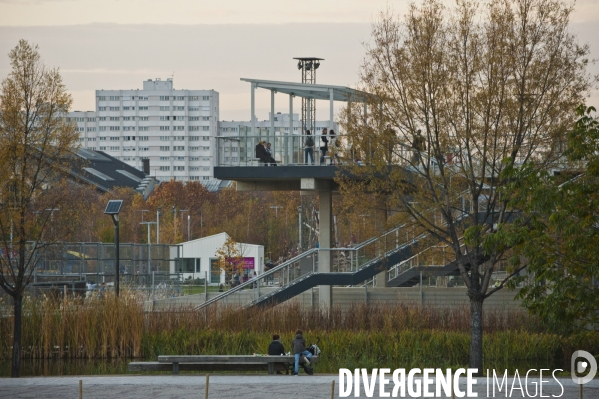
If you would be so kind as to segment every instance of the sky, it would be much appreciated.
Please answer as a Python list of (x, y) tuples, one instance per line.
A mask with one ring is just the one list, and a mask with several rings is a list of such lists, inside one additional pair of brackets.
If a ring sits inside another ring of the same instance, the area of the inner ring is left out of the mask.
[[(248, 83), (240, 82), (239, 78), (257, 78), (286, 81), (301, 81), (294, 57), (314, 56), (325, 59), (317, 73), (317, 83), (323, 83), (356, 87), (361, 63), (365, 54), (364, 46), (370, 39), (371, 25), (381, 11), (389, 7), (401, 15), (407, 10), (409, 1), (403, 0), (167, 0), (0, 0), (0, 78), (4, 78), (10, 70), (6, 54), (23, 38), (39, 45), (42, 57), (47, 66), (59, 66), (64, 81), (74, 100), (73, 110), (93, 110), (95, 106), (94, 89), (141, 89), (143, 79), (173, 77), (175, 89), (214, 89), (220, 93), (220, 120), (249, 120), (250, 87)], [(572, 18), (572, 30), (578, 33), (580, 42), (591, 44), (591, 58), (599, 58), (599, 43), (593, 43), (599, 35), (599, 0), (579, 0)], [(268, 119), (270, 93), (264, 90), (257, 90), (257, 115), (259, 119)], [(276, 111), (288, 112), (288, 97), (276, 95)], [(328, 119), (328, 103), (317, 106), (317, 119)], [(589, 102), (599, 106), (599, 94), (595, 90)], [(599, 74), (599, 66), (591, 66), (591, 73)], [(299, 110), (299, 99), (293, 108)]]

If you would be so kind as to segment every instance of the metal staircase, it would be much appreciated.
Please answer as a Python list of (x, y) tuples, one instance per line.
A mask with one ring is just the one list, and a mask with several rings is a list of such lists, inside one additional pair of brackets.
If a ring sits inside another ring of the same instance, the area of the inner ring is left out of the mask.
[[(425, 242), (429, 237), (426, 233), (410, 237), (411, 226), (405, 224), (389, 230), (352, 248), (318, 248), (311, 249), (281, 264), (262, 274), (219, 295), (197, 306), (198, 310), (214, 304), (229, 305), (233, 304), (248, 307), (259, 306), (280, 303), (296, 296), (314, 287), (322, 285), (347, 286), (358, 285), (387, 270), (387, 286), (396, 287), (410, 287), (420, 282), (420, 272), (424, 272), (428, 275), (442, 276), (459, 275), (459, 268), (454, 259), (444, 255), (441, 260), (438, 249), (443, 247), (437, 245), (427, 246)], [(332, 251), (331, 272), (319, 272), (318, 263), (318, 254), (323, 251)], [(251, 289), (253, 299), (248, 303), (248, 289)], [(454, 251), (446, 251), (451, 257)]]
[[(390, 230), (379, 236), (366, 241), (353, 248), (311, 249), (283, 263), (255, 278), (225, 292), (196, 307), (198, 310), (217, 303), (226, 305), (237, 304), (249, 307), (283, 302), (312, 288), (321, 285), (357, 285), (385, 270), (394, 269), (390, 266), (410, 264), (404, 262), (414, 259), (423, 240), (428, 236), (424, 233), (416, 237), (400, 240), (400, 231), (408, 228), (404, 225)], [(322, 273), (318, 271), (318, 255), (320, 251), (333, 251), (333, 259), (332, 272)], [(254, 300), (247, 304), (248, 287), (254, 294)], [(343, 258), (346, 262), (339, 262)], [(409, 268), (408, 272), (414, 272)]]

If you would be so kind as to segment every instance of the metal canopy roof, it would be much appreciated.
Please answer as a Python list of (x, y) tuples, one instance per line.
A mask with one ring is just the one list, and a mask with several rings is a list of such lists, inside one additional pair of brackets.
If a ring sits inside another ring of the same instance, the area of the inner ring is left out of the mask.
[(330, 90), (333, 90), (333, 101), (345, 101), (364, 102), (371, 98), (375, 97), (374, 95), (361, 91), (342, 86), (288, 82), (273, 81), (257, 79), (241, 78), (241, 81), (253, 83), (258, 88), (262, 88), (275, 91), (280, 93), (291, 94), (298, 97), (322, 100), (330, 100)]

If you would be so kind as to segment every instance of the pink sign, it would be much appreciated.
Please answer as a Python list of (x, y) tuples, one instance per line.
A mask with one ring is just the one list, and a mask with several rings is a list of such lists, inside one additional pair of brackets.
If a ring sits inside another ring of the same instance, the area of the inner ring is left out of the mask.
[(255, 267), (254, 262), (254, 258), (252, 257), (244, 257), (243, 260), (243, 268), (246, 269), (254, 269)]
[[(253, 269), (255, 268), (254, 259), (253, 257), (244, 257), (240, 259), (240, 263), (241, 261), (243, 265), (242, 268), (245, 269)], [(230, 259), (231, 258), (227, 258), (228, 263)]]

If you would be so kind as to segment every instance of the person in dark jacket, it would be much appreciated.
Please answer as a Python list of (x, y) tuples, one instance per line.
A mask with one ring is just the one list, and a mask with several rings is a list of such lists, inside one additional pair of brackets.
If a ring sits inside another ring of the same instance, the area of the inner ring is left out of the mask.
[(263, 141), (259, 141), (255, 148), (255, 158), (259, 158), (260, 162), (264, 163), (265, 166), (268, 166), (269, 158), (269, 156), (265, 148), (264, 143)]
[(265, 149), (267, 154), (268, 160), (271, 166), (277, 166), (276, 162), (273, 156), (272, 157), (271, 143), (266, 143), (266, 145)]
[(285, 355), (285, 351), (284, 346), (280, 341), (280, 337), (278, 334), (274, 334), (276, 335), (273, 335), (273, 341), (269, 344), (268, 351), (268, 355), (274, 356), (278, 356)]
[(321, 139), (321, 141), (325, 144), (320, 146), (321, 155), (320, 160), (320, 164), (324, 166), (325, 158), (326, 154), (329, 148), (328, 145), (329, 141), (327, 137), (327, 129), (323, 128)]
[(309, 370), (310, 367), (310, 363), (309, 359), (313, 356), (310, 352), (306, 350), (306, 345), (301, 330), (297, 330), (296, 335), (292, 343), (292, 348), (294, 355), (295, 359), (294, 368), (294, 374), (296, 377), (299, 373), (299, 361), (302, 354), (306, 359), (306, 366)]

